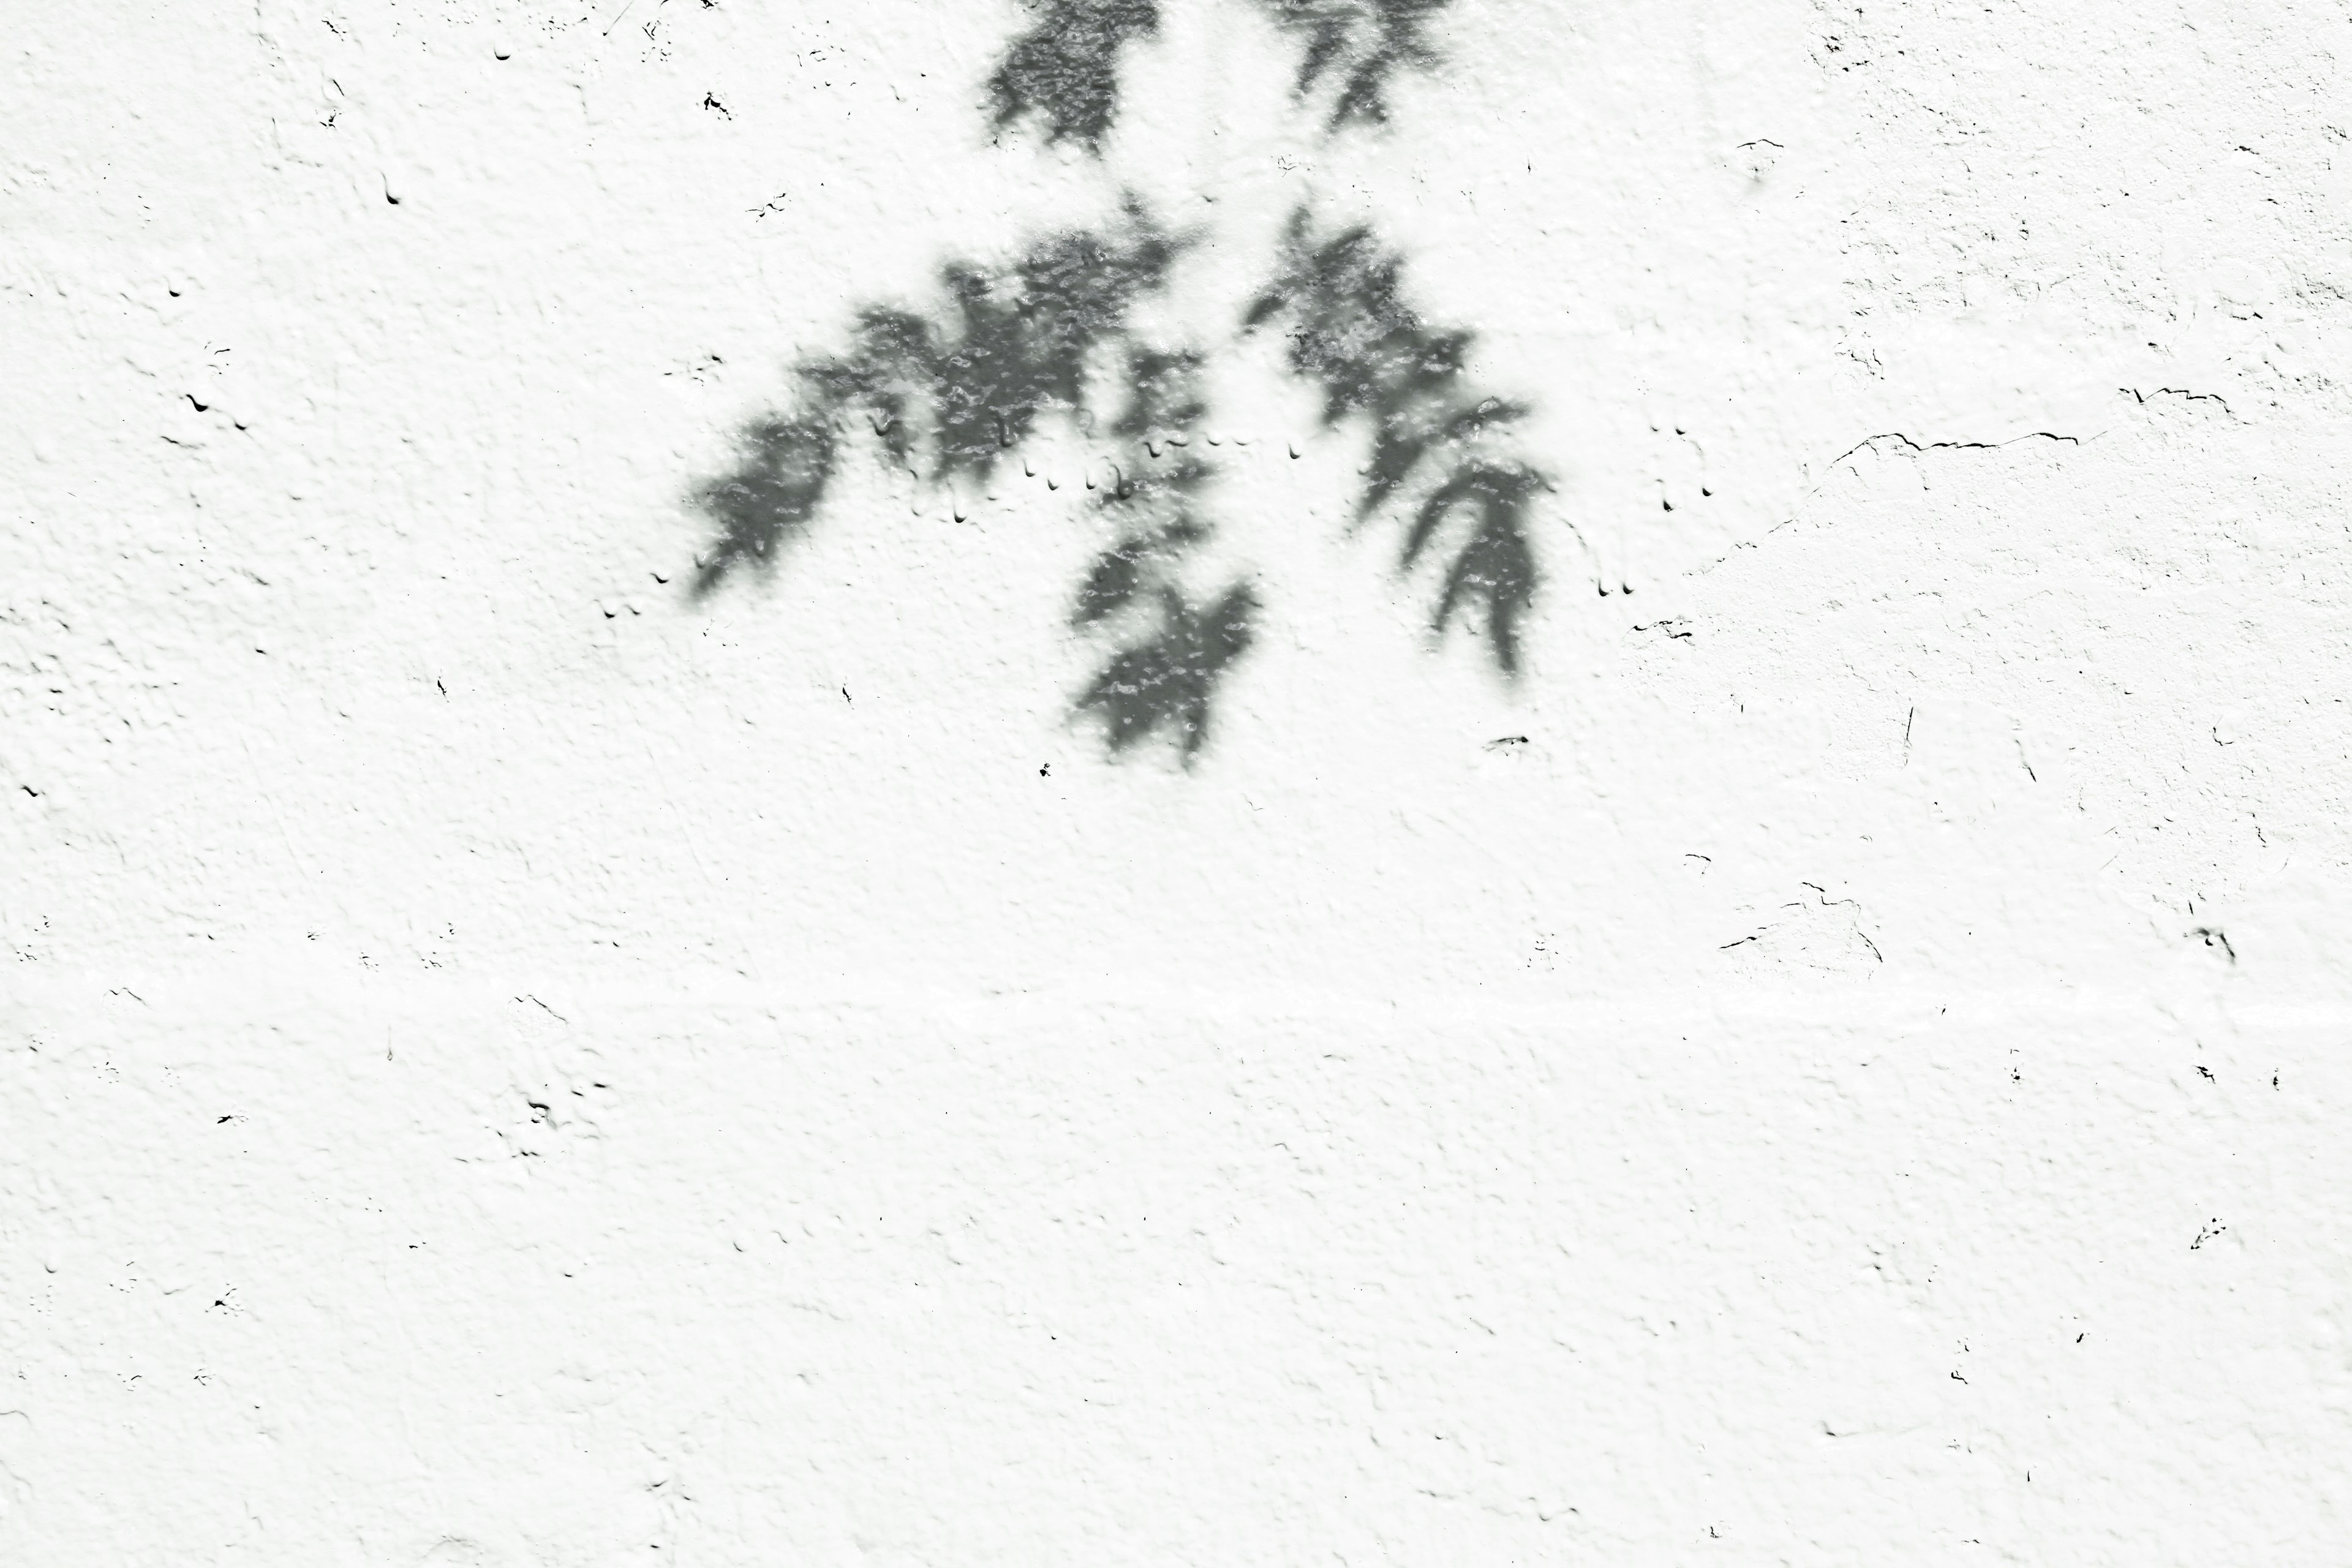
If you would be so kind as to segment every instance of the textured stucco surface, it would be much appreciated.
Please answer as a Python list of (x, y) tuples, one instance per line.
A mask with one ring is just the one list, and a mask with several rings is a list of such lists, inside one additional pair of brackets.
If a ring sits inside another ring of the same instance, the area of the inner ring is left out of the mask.
[[(0, 1560), (26, 1563), (2342, 1563), (2352, 1436), (2347, 500), (2352, 500), (2352, 20), (2326, 4), (1831, 6), (1464, 0), (1387, 132), (1326, 140), (1286, 103), (1292, 56), (1244, 9), (1170, 4), (1104, 167), (984, 129), (982, 84), (1020, 12), (988, 3), (478, 5), (18, 5), (0, 46)], [(1108, 763), (1064, 709), (1090, 657), (1063, 628), (1089, 538), (1067, 490), (928, 497), (874, 475), (772, 579), (691, 604), (692, 486), (857, 300), (919, 295), (944, 252), (986, 255), (1110, 200), (1116, 178), (1222, 235), (1193, 302), (1222, 310), (1306, 190), (1378, 218), (1434, 312), (1480, 328), (1480, 374), (1538, 407), (1528, 443), (1561, 481), (1526, 681), (1507, 692), (1345, 520), (1351, 450), (1274, 379), (1237, 376), (1227, 398), (1233, 556), (1264, 581), (1268, 619), (1197, 768)]]

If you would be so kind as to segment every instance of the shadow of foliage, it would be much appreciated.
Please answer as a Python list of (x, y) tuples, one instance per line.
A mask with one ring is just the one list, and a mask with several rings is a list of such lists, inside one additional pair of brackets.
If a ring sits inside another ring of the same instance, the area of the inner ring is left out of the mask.
[(1075, 701), (1079, 711), (1101, 721), (1108, 747), (1115, 756), (1163, 730), (1175, 743), (1180, 759), (1189, 766), (1207, 739), (1210, 700), (1218, 679), (1250, 647), (1258, 605), (1255, 591), (1245, 583), (1235, 583), (1213, 603), (1196, 605), (1172, 585), (1159, 588), (1150, 635), (1122, 647)]
[(836, 435), (830, 421), (819, 414), (755, 420), (739, 437), (741, 458), (733, 471), (699, 488), (695, 500), (718, 526), (717, 537), (700, 557), (692, 589), (698, 597), (709, 594), (729, 574), (745, 566), (772, 567), (781, 548), (806, 531), (814, 520), (834, 470)]
[(1034, 115), (1049, 143), (1072, 140), (1097, 153), (1117, 117), (1119, 56), (1128, 42), (1157, 34), (1160, 19), (1157, 0), (1045, 0), (1034, 25), (1015, 37), (988, 84), (994, 128), (1001, 131)]
[[(1461, 531), (1431, 623), (1436, 632), (1477, 605), (1491, 655), (1507, 678), (1519, 669), (1518, 629), (1539, 583), (1528, 528), (1530, 500), (1549, 486), (1544, 475), (1515, 459), (1490, 456), (1487, 438), (1526, 415), (1525, 406), (1466, 388), (1462, 373), (1475, 339), (1470, 331), (1427, 325), (1403, 300), (1403, 260), (1360, 225), (1322, 235), (1303, 207), (1288, 220), (1276, 278), (1246, 310), (1245, 328), (1286, 323), (1289, 368), (1323, 389), (1322, 423), (1330, 429), (1360, 417), (1370, 427), (1370, 458), (1353, 514), (1359, 528), (1410, 492), (1423, 492), (1402, 540), (1399, 564), (1407, 570), (1418, 564), (1442, 533)], [(1447, 529), (1459, 514), (1467, 514), (1467, 531)]]
[(1090, 565), (1070, 618), (1075, 628), (1117, 624), (1124, 634), (1104, 669), (1074, 701), (1076, 713), (1098, 721), (1108, 750), (1117, 756), (1156, 734), (1165, 734), (1188, 766), (1208, 739), (1211, 696), (1223, 675), (1250, 647), (1259, 605), (1254, 588), (1237, 581), (1206, 602), (1189, 597), (1182, 584), (1187, 556), (1210, 539), (1214, 528), (1202, 508), (1201, 493), (1214, 475), (1192, 447), (1208, 408), (1201, 384), (1203, 357), (1192, 349), (1166, 350), (1131, 346), (1121, 374), (1125, 405), (1109, 432), (1118, 444), (1117, 480), (1103, 500), (1118, 518), (1120, 537)]
[(1031, 435), (1046, 413), (1082, 407), (1087, 364), (1098, 345), (1122, 337), (1135, 300), (1162, 289), (1179, 246), (1130, 199), (1117, 230), (1068, 232), (1046, 238), (1007, 265), (993, 269), (958, 260), (940, 268), (949, 306), (939, 321), (898, 308), (867, 307), (857, 312), (848, 352), (796, 365), (796, 414), (757, 420), (743, 434), (737, 468), (698, 491), (698, 505), (719, 524), (719, 537), (703, 556), (695, 588), (707, 595), (740, 566), (772, 566), (779, 548), (807, 528), (836, 468), (845, 426), (863, 422), (890, 461), (929, 479), (986, 483), (1002, 457)]
[[(1157, 0), (1039, 0), (1034, 23), (1013, 39), (988, 84), (993, 128), (999, 132), (1033, 119), (1049, 144), (1070, 140), (1097, 153), (1116, 121), (1121, 55), (1129, 42), (1157, 36), (1162, 19)], [(1303, 40), (1293, 93), (1304, 101), (1330, 82), (1337, 87), (1326, 118), (1333, 129), (1353, 122), (1383, 123), (1391, 117), (1387, 93), (1391, 79), (1402, 70), (1433, 68), (1440, 59), (1428, 33), (1436, 17), (1454, 0), (1255, 0), (1278, 28)]]
[(1403, 68), (1433, 68), (1439, 58), (1427, 35), (1430, 25), (1453, 0), (1258, 0), (1261, 6), (1283, 30), (1304, 36), (1305, 44), (1293, 90), (1302, 99), (1313, 94), (1327, 79), (1339, 84), (1328, 118), (1334, 128), (1351, 121), (1385, 122), (1391, 113), (1386, 93), (1391, 78)]
[[(1262, 601), (1246, 578), (1196, 587), (1216, 527), (1207, 501), (1217, 475), (1196, 443), (1208, 410), (1202, 351), (1139, 331), (1138, 305), (1162, 297), (1191, 241), (1170, 232), (1131, 195), (1108, 226), (1051, 233), (1000, 266), (952, 260), (939, 268), (941, 305), (929, 311), (873, 304), (856, 310), (844, 351), (793, 365), (792, 411), (755, 419), (740, 432), (735, 467), (692, 495), (716, 529), (691, 584), (699, 597), (747, 570), (766, 573), (813, 524), (843, 463), (860, 451), (929, 481), (984, 487), (1004, 458), (1055, 421), (1093, 435), (1110, 481), (1092, 490), (1114, 540), (1088, 564), (1068, 615), (1070, 627), (1106, 645), (1099, 670), (1072, 699), (1072, 719), (1092, 724), (1114, 757), (1159, 739), (1188, 767), (1206, 744), (1217, 689), (1252, 645)], [(1271, 280), (1247, 307), (1243, 330), (1283, 327), (1290, 371), (1321, 388), (1324, 428), (1363, 427), (1370, 450), (1351, 526), (1401, 519), (1400, 571), (1441, 562), (1431, 633), (1474, 622), (1506, 679), (1520, 670), (1520, 626), (1539, 585), (1529, 514), (1549, 480), (1500, 445), (1525, 405), (1476, 393), (1463, 376), (1475, 334), (1423, 322), (1403, 294), (1404, 259), (1362, 226), (1326, 231), (1303, 206), (1284, 230)], [(1035, 122), (1048, 142), (1072, 141), (1097, 156), (1117, 119), (1122, 50), (1161, 26), (1157, 0), (1036, 0), (1034, 24), (1013, 39), (987, 86), (993, 125)], [(1326, 128), (1386, 121), (1393, 75), (1436, 63), (1427, 29), (1450, 0), (1255, 0), (1278, 28), (1302, 40), (1294, 93), (1304, 103), (1330, 87)]]
[(1097, 492), (1097, 503), (1113, 514), (1118, 541), (1089, 567), (1070, 617), (1073, 626), (1110, 637), (1113, 650), (1100, 675), (1074, 700), (1075, 713), (1097, 721), (1114, 754), (1163, 735), (1188, 763), (1205, 742), (1210, 699), (1224, 670), (1248, 648), (1255, 594), (1238, 583), (1200, 601), (1183, 584), (1188, 557), (1213, 533), (1201, 497), (1213, 474), (1191, 447), (1206, 408), (1197, 350), (1147, 345), (1129, 331), (1135, 304), (1163, 290), (1182, 245), (1129, 198), (1115, 228), (1052, 235), (996, 268), (957, 260), (940, 268), (945, 307), (933, 317), (898, 308), (867, 307), (857, 313), (847, 351), (795, 366), (795, 413), (756, 420), (742, 434), (735, 468), (700, 488), (695, 500), (719, 530), (700, 557), (693, 590), (705, 596), (744, 568), (768, 569), (813, 521), (846, 452), (870, 437), (873, 454), (929, 481), (986, 485), (1001, 461), (1055, 417), (1106, 430), (1112, 481)]

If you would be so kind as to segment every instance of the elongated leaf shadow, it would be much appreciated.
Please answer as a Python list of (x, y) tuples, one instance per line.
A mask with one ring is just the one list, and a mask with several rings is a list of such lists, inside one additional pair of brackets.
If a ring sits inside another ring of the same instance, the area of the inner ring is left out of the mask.
[(1387, 94), (1391, 79), (1405, 68), (1431, 69), (1440, 61), (1428, 32), (1435, 18), (1453, 0), (1259, 0), (1260, 5), (1284, 30), (1303, 36), (1305, 44), (1293, 90), (1303, 99), (1313, 95), (1328, 79), (1338, 86), (1328, 114), (1334, 127), (1352, 121), (1386, 122), (1391, 113)]
[(1286, 323), (1289, 367), (1323, 390), (1322, 423), (1330, 429), (1358, 418), (1370, 426), (1371, 457), (1353, 515), (1359, 528), (1410, 493), (1421, 498), (1401, 542), (1400, 567), (1416, 566), (1458, 515), (1468, 514), (1466, 535), (1457, 541), (1431, 624), (1436, 633), (1477, 604), (1491, 656), (1507, 679), (1520, 670), (1519, 628), (1540, 583), (1529, 531), (1529, 503), (1551, 483), (1538, 469), (1494, 451), (1491, 437), (1527, 414), (1526, 406), (1465, 388), (1462, 373), (1475, 343), (1475, 333), (1426, 324), (1404, 300), (1402, 258), (1361, 226), (1319, 234), (1309, 211), (1300, 207), (1288, 221), (1276, 277), (1244, 314), (1246, 329)]

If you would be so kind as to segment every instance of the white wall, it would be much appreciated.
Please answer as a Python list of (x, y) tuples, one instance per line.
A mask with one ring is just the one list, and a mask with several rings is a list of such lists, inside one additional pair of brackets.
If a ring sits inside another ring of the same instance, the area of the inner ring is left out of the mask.
[[(762, 3), (129, 5), (13, 15), (0, 108), (1, 405), (0, 940), (0, 1558), (28, 1563), (2340, 1563), (2352, 1405), (2346, 730), (2352, 24), (2322, 4), (1698, 7), (1674, 0), (1463, 0), (1390, 135), (1324, 144), (1285, 102), (1291, 57), (1241, 9), (1172, 1), (1106, 171), (1020, 138), (992, 150), (976, 104), (1013, 6)], [(1425, 590), (1345, 525), (1355, 447), (1316, 432), (1305, 395), (1236, 374), (1229, 542), (1269, 605), (1199, 767), (1107, 763), (1063, 706), (1097, 653), (1062, 629), (1088, 525), (1034, 482), (961, 502), (862, 479), (775, 578), (690, 604), (691, 488), (859, 300), (918, 297), (948, 251), (983, 256), (1107, 203), (1122, 178), (1226, 238), (1188, 300), (1220, 310), (1302, 193), (1378, 216), (1433, 314), (1483, 330), (1480, 374), (1540, 406), (1529, 447), (1560, 476), (1549, 594), (1516, 696), (1459, 639), (1424, 647)]]

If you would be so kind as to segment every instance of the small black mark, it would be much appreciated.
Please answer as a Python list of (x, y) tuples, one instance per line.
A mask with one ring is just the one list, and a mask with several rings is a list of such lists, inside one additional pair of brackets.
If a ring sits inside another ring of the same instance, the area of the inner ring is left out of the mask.
[(387, 204), (396, 205), (401, 204), (401, 198), (392, 193), (387, 183), (384, 187), (384, 195)]
[(24, 793), (34, 798), (39, 798), (39, 792), (27, 785), (19, 785)]
[(446, 686), (439, 678), (436, 678), (436, 685), (445, 698), (447, 696)]
[(854, 705), (854, 701), (847, 691), (845, 686), (840, 689), (846, 703)]
[(2218, 928), (2200, 927), (2192, 930), (2189, 934), (2203, 940), (2205, 945), (2209, 947), (2219, 945), (2228, 956), (2231, 963), (2234, 966), (2237, 962), (2233, 949), (2224, 932)]
[(229, 1115), (222, 1115), (216, 1119), (216, 1125), (225, 1124), (233, 1120), (233, 1117)]
[(2076, 1343), (2080, 1343), (2084, 1342), (2084, 1334), (2078, 1332)]
[(2218, 1081), (2209, 1068), (2200, 1064), (2196, 1064), (2196, 1070), (2199, 1074), (2209, 1081)]
[(1494, 750), (1528, 744), (1529, 737), (1523, 735), (1507, 735), (1488, 742), (1486, 749)]
[(2226, 1232), (2227, 1227), (2220, 1224), (2217, 1218), (2212, 1218), (2201, 1226), (2197, 1237), (2189, 1246), (2192, 1250), (2200, 1249), (2208, 1241)]
[(731, 120), (731, 113), (713, 93), (707, 92), (701, 106), (707, 110), (715, 110), (726, 118)]
[(1039, 776), (1044, 777), (1049, 776), (1050, 763), (1046, 764), (1042, 764), (1039, 770)]
[(1964, 1386), (1969, 1381), (1961, 1374), (1955, 1370), (1948, 1373), (1951, 1380), (1962, 1383)]
[(192, 395), (184, 395), (197, 413), (208, 412), (210, 405), (199, 401)]

